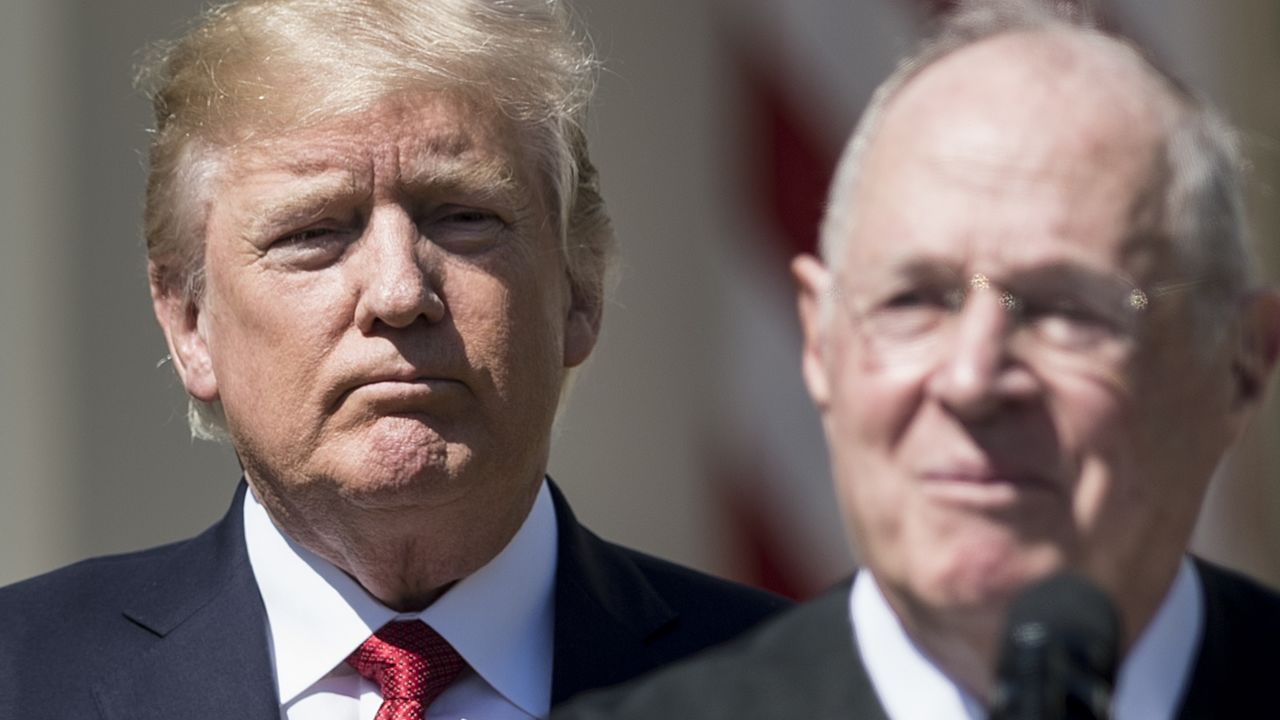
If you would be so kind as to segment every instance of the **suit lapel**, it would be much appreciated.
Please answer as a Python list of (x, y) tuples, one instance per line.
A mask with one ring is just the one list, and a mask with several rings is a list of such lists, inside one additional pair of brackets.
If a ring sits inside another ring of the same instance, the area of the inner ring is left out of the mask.
[[(618, 684), (663, 664), (650, 648), (650, 642), (659, 632), (677, 620), (678, 615), (627, 556), (579, 524), (558, 488), (549, 482), (557, 516), (559, 551), (556, 584), (554, 645), (552, 679), (552, 707), (581, 691)], [(849, 585), (845, 583), (783, 619), (784, 633), (759, 639), (783, 686), (804, 691), (778, 693), (776, 708), (764, 702), (751, 709), (761, 718), (792, 717), (797, 708), (807, 708), (804, 716), (820, 720), (843, 718), (888, 720), (855, 649), (847, 606)]]
[(1275, 593), (1240, 575), (1194, 557), (1204, 604), (1204, 625), (1196, 661), (1177, 716), (1182, 719), (1256, 717), (1273, 716), (1275, 701), (1271, 691), (1280, 657), (1280, 601)]
[[(819, 652), (833, 660), (814, 670), (819, 676), (816, 692), (816, 717), (843, 717), (867, 720), (889, 720), (857, 651), (855, 630), (852, 626), (849, 611), (850, 584), (841, 583), (836, 591), (829, 592), (819, 600), (822, 618), (816, 618), (802, 634), (801, 640), (823, 649)], [(831, 632), (830, 628), (840, 628), (843, 632)]]
[(662, 598), (631, 560), (578, 523), (559, 489), (549, 482), (556, 512), (558, 532), (558, 559), (555, 589), (555, 619), (551, 701), (553, 706), (583, 690), (615, 684), (656, 666), (661, 658), (652, 657), (646, 641), (677, 618), (677, 614)]
[(95, 681), (94, 694), (104, 717), (113, 720), (200, 720), (233, 717), (249, 720), (276, 720), (280, 717), (266, 635), (265, 613), (244, 545), (242, 506), (246, 487), (242, 481), (230, 510), (215, 527), (177, 549), (149, 580), (138, 585), (145, 589), (122, 613), (149, 637), (134, 657)]
[(827, 720), (846, 718), (862, 720), (888, 720), (858, 653), (848, 611), (849, 583), (845, 582), (793, 611), (758, 634), (751, 651), (756, 659), (752, 671), (762, 673), (761, 686), (768, 684), (773, 690), (760, 693), (752, 708), (744, 708), (744, 712), (751, 718), (799, 717)]

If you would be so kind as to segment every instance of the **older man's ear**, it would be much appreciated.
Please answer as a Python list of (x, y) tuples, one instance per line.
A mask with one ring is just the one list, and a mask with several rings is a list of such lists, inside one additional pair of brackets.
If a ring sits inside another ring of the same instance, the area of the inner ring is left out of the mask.
[(1266, 288), (1250, 294), (1243, 302), (1240, 314), (1240, 334), (1233, 367), (1236, 382), (1234, 407), (1242, 411), (1251, 411), (1265, 397), (1268, 381), (1280, 357), (1280, 289)]
[(161, 281), (161, 273), (153, 262), (148, 267), (150, 290), (154, 313), (165, 337), (172, 363), (187, 392), (193, 397), (201, 401), (210, 402), (218, 399), (218, 390), (198, 305), (194, 300), (184, 297), (166, 283)]
[(826, 296), (832, 291), (830, 272), (817, 257), (803, 253), (792, 260), (791, 267), (792, 274), (797, 287), (797, 304), (803, 335), (802, 358), (802, 372), (809, 393), (819, 411), (825, 411), (829, 403), (830, 391), (827, 372), (826, 351), (826, 319), (827, 309), (823, 306), (832, 299)]

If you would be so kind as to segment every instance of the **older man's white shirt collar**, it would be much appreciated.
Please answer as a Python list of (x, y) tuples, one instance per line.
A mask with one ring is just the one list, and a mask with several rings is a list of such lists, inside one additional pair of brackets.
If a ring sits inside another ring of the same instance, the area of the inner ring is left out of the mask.
[[(951, 681), (921, 651), (907, 634), (885, 599), (871, 571), (858, 572), (850, 592), (849, 611), (855, 631), (855, 645), (887, 715), (895, 720), (927, 718), (939, 720), (977, 720), (986, 716), (982, 704)], [(1156, 720), (1173, 717), (1186, 690), (1203, 631), (1203, 601), (1194, 564), (1184, 557), (1172, 586), (1154, 617), (1120, 667), (1112, 709), (1114, 720)]]
[(246, 494), (244, 514), (246, 541), (250, 562), (264, 602), (280, 700), (285, 707), (332, 672), (346, 673), (345, 658), (377, 629), (393, 619), (420, 618), (447, 639), (485, 683), (531, 717), (543, 717), (549, 712), (553, 621), (553, 592), (556, 563), (556, 518), (549, 490), (544, 480), (528, 518), (502, 552), (481, 569), (457, 583), (423, 612), (403, 615), (382, 605), (344, 572), (282, 534), (250, 492)]

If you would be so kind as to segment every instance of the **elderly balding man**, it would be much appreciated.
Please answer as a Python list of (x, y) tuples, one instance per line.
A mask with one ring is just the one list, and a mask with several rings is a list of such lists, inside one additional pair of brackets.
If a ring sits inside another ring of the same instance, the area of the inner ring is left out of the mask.
[[(878, 718), (948, 720), (983, 717), (991, 704), (1000, 717), (1233, 718), (1274, 714), (1274, 670), (1280, 666), (1280, 595), (1187, 554), (1189, 538), (1215, 468), (1261, 400), (1280, 345), (1278, 298), (1255, 287), (1240, 217), (1239, 167), (1223, 124), (1126, 43), (1027, 4), (973, 3), (882, 86), (846, 151), (833, 185), (822, 233), (822, 259), (801, 256), (793, 265), (804, 332), (803, 373), (822, 418), (840, 506), (864, 567), (844, 586), (730, 645), (628, 692), (587, 699), (556, 718)], [(1064, 656), (1035, 654), (1063, 619), (1069, 636), (1092, 625), (1084, 603), (1050, 594), (1044, 621), (1035, 616), (1012, 635), (1009, 678), (997, 675), (1000, 639), (1011, 599), (1044, 578), (1065, 572), (1100, 590), (1118, 615), (1118, 678), (1088, 673), (1053, 675)]]
[(174, 367), (190, 398), (193, 431), (230, 442), (245, 472), (226, 518), (193, 540), (148, 551), (86, 562), (0, 591), (0, 718), (315, 720), (491, 720), (545, 718), (550, 706), (582, 690), (616, 683), (736, 634), (779, 606), (781, 600), (605, 543), (580, 525), (546, 474), (552, 423), (570, 370), (587, 360), (599, 332), (613, 237), (582, 132), (595, 64), (561, 2), (544, 0), (246, 0), (212, 9), (178, 42), (163, 47), (147, 70), (155, 113), (145, 214), (151, 293)]

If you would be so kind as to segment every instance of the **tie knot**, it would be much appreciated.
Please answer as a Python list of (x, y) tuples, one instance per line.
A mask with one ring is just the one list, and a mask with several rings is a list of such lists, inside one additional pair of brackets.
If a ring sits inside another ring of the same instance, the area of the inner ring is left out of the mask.
[[(421, 717), (425, 709), (462, 672), (465, 662), (452, 646), (434, 630), (421, 621), (391, 621), (378, 630), (347, 658), (347, 662), (361, 675), (377, 684), (383, 699), (383, 710), (397, 710), (391, 717)], [(380, 711), (378, 719), (385, 715)]]

